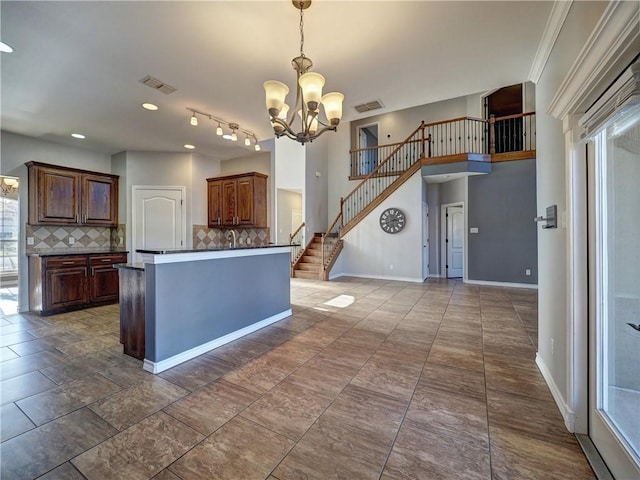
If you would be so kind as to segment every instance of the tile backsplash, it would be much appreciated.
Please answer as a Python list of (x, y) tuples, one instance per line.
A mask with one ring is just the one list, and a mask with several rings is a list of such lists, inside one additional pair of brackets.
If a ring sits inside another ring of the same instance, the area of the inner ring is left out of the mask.
[(76, 226), (36, 226), (26, 225), (26, 237), (35, 239), (33, 245), (26, 244), (26, 249), (27, 253), (37, 250), (42, 250), (58, 248), (100, 248), (124, 245), (126, 228), (124, 224), (119, 224), (117, 228)]
[[(193, 225), (193, 248), (197, 249), (214, 248), (222, 247), (228, 245), (229, 241), (226, 236), (228, 229), (210, 228), (205, 225)], [(239, 228), (235, 229), (237, 236), (237, 242), (238, 246), (246, 245), (261, 246), (269, 244), (269, 228)]]

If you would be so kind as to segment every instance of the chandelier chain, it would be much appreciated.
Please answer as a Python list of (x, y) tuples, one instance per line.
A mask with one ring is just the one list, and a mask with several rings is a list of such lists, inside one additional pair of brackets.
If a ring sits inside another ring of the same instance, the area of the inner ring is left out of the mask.
[(304, 11), (301, 5), (300, 10), (300, 39), (301, 37), (300, 44), (300, 55), (301, 57), (305, 57), (303, 49), (304, 45), (304, 31), (303, 27), (304, 27), (303, 15)]

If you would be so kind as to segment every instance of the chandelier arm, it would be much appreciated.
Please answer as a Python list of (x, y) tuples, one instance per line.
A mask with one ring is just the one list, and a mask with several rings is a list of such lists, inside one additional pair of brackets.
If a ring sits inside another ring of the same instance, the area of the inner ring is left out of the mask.
[(277, 133), (279, 132), (275, 132), (278, 137), (285, 133), (285, 132), (293, 136), (289, 138), (297, 139), (297, 134), (292, 129), (289, 124), (285, 121), (279, 118), (271, 118), (272, 123), (275, 123), (279, 125), (284, 129), (283, 132)]

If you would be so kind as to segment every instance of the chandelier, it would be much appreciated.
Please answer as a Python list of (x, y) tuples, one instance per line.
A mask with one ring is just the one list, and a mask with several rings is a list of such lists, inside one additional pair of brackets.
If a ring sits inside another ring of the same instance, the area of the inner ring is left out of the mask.
[[(276, 137), (286, 136), (303, 144), (312, 141), (326, 131), (336, 131), (342, 116), (342, 103), (345, 95), (336, 91), (321, 96), (325, 80), (321, 74), (309, 71), (313, 64), (310, 58), (306, 57), (303, 50), (304, 44), (304, 30), (303, 13), (311, 4), (311, 0), (292, 0), (293, 6), (300, 10), (300, 55), (292, 59), (292, 65), (297, 74), (295, 106), (292, 110), (285, 102), (289, 89), (284, 83), (275, 80), (265, 81), (264, 86), (266, 97), (266, 105)], [(326, 122), (320, 120), (319, 111), (320, 103), (324, 108)], [(294, 127), (295, 122), (300, 127)]]

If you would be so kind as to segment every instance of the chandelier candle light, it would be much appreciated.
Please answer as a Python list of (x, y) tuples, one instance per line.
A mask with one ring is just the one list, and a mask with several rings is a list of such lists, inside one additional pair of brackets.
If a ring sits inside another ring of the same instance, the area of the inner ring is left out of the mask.
[[(326, 131), (336, 131), (342, 116), (342, 103), (345, 95), (336, 91), (322, 95), (325, 79), (321, 74), (309, 71), (313, 64), (310, 58), (306, 57), (303, 50), (304, 45), (303, 16), (304, 10), (311, 6), (311, 0), (302, 1), (298, 0), (292, 0), (294, 7), (300, 10), (300, 55), (292, 60), (292, 65), (297, 74), (296, 102), (287, 119), (290, 108), (285, 102), (289, 89), (284, 83), (272, 80), (263, 83), (266, 95), (266, 105), (276, 137), (286, 136), (303, 144), (312, 141)], [(323, 105), (327, 123), (321, 121), (319, 117), (319, 104)], [(301, 125), (301, 130), (296, 132), (293, 125), (297, 117)]]

